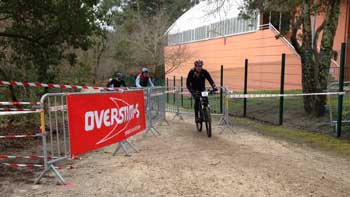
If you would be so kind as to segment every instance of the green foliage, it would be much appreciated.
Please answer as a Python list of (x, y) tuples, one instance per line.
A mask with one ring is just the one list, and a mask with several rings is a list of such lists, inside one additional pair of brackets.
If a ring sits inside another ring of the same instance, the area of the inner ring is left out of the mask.
[(137, 72), (142, 65), (150, 68), (153, 74), (157, 79), (164, 78), (164, 74), (163, 67), (164, 63), (163, 56), (163, 50), (165, 38), (165, 33), (168, 28), (190, 5), (190, 1), (186, 0), (179, 0), (175, 1), (169, 0), (157, 0), (153, 1), (143, 0), (122, 0), (118, 1), (112, 0), (107, 0), (106, 2), (110, 7), (117, 6), (120, 8), (113, 13), (113, 24), (116, 31), (114, 32), (115, 36), (113, 48), (113, 56), (118, 65), (122, 65), (121, 68), (123, 71), (128, 73)]
[(247, 119), (237, 118), (235, 117), (234, 121), (240, 125), (248, 125), (254, 128), (259, 132), (265, 135), (276, 137), (300, 144), (300, 143), (308, 145), (308, 146), (318, 148), (327, 151), (333, 152), (344, 155), (350, 155), (350, 144), (348, 140), (337, 139), (333, 137), (317, 133), (304, 130), (290, 128), (282, 126), (275, 126), (263, 124), (253, 121)]
[[(92, 36), (97, 33), (103, 32), (100, 27), (95, 21), (102, 21), (106, 18), (102, 17), (101, 11), (95, 8), (99, 1), (97, 0), (91, 0), (71, 1), (67, 0), (49, 1), (24, 0), (13, 1), (9, 0), (0, 1), (0, 14), (2, 26), (0, 30), (0, 51), (6, 55), (5, 62), (16, 66), (11, 69), (32, 68), (36, 74), (35, 78), (30, 78), (22, 74), (19, 76), (25, 80), (37, 80), (43, 82), (54, 82), (57, 70), (56, 65), (60, 64), (63, 58), (68, 58), (71, 63), (75, 63), (75, 55), (64, 55), (68, 49), (76, 49), (80, 48), (86, 50), (93, 45)], [(14, 72), (1, 67), (3, 71), (2, 75), (7, 75), (6, 78), (15, 79), (7, 73)]]

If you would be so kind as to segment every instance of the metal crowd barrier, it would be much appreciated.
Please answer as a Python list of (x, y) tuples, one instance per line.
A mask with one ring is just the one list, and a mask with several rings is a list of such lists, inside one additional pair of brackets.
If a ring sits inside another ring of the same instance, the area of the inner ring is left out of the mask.
[(40, 117), (41, 125), (43, 149), (44, 163), (44, 170), (35, 181), (37, 184), (47, 172), (52, 171), (57, 179), (63, 185), (65, 182), (63, 178), (57, 169), (56, 164), (61, 161), (71, 159), (70, 156), (69, 134), (68, 123), (66, 93), (49, 93), (42, 96), (41, 101), (42, 108), (43, 110)]
[[(59, 183), (65, 184), (65, 180), (60, 173), (58, 166), (60, 162), (71, 160), (76, 158), (71, 158), (70, 143), (70, 138), (68, 124), (67, 101), (67, 95), (72, 94), (101, 94), (101, 92), (93, 92), (91, 93), (50, 93), (43, 95), (39, 103), (40, 105), (40, 109), (36, 109), (33, 113), (40, 113), (40, 133), (34, 135), (29, 137), (41, 137), (43, 155), (22, 157), (20, 158), (40, 158), (44, 161), (42, 165), (29, 165), (32, 167), (41, 167), (44, 169), (35, 181), (35, 183), (39, 183), (42, 178), (50, 171), (53, 172)], [(181, 117), (181, 114), (186, 113), (192, 113), (194, 104), (187, 90), (176, 87), (172, 87), (158, 86), (160, 87), (146, 88), (144, 89), (145, 109), (147, 125), (145, 135), (149, 132), (156, 136), (161, 134), (154, 126), (164, 123), (169, 124), (166, 119), (166, 112), (172, 112)], [(228, 113), (225, 106), (224, 108), (224, 113), (220, 120), (220, 125), (224, 127), (222, 131), (227, 128), (228, 120)], [(126, 145), (128, 145), (136, 151), (133, 146), (125, 140), (119, 143), (114, 155), (121, 147), (128, 156)], [(133, 91), (136, 89), (130, 89), (128, 90), (120, 90), (123, 91)], [(210, 102), (219, 102), (211, 99), (210, 97)], [(213, 96), (213, 99), (217, 99), (218, 97)], [(9, 164), (10, 166), (14, 166), (14, 164)]]

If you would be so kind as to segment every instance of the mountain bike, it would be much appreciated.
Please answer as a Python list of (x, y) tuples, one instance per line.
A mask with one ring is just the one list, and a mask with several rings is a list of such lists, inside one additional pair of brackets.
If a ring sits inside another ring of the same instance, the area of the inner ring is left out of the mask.
[(198, 118), (196, 121), (196, 127), (199, 132), (203, 131), (202, 130), (203, 124), (204, 121), (206, 127), (207, 135), (210, 138), (212, 135), (211, 115), (211, 109), (209, 104), (208, 97), (209, 95), (214, 93), (215, 92), (211, 89), (207, 90), (209, 91), (195, 92), (194, 95), (195, 97), (199, 97), (199, 102)]

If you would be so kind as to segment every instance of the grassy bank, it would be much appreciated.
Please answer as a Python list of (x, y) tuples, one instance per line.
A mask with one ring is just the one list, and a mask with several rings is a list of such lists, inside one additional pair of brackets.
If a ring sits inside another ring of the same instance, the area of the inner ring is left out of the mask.
[(296, 143), (305, 144), (309, 146), (321, 149), (325, 151), (333, 152), (338, 154), (350, 156), (350, 140), (340, 139), (336, 138), (333, 136), (325, 135), (321, 133), (307, 131), (307, 130), (296, 129), (283, 126), (277, 126), (265, 124), (247, 119), (234, 117), (235, 124), (251, 127), (255, 129), (260, 133), (265, 135), (275, 137)]

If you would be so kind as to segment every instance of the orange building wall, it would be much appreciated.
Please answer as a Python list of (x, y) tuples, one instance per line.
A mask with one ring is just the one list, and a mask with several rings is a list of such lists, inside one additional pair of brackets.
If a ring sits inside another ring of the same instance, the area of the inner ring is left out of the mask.
[[(178, 80), (182, 76), (186, 79), (188, 71), (193, 67), (193, 62), (197, 59), (202, 59), (205, 63), (204, 67), (209, 70), (215, 80), (216, 84), (220, 84), (220, 65), (224, 65), (224, 85), (234, 90), (238, 91), (243, 90), (244, 76), (244, 61), (246, 57), (249, 60), (248, 85), (249, 90), (278, 90), (280, 86), (281, 53), (286, 53), (286, 66), (285, 89), (290, 90), (301, 89), (301, 67), (300, 58), (284, 43), (279, 39), (275, 39), (275, 34), (271, 30), (267, 29), (256, 32), (240, 35), (197, 42), (185, 44), (186, 52), (189, 56), (185, 64), (172, 72), (168, 73), (166, 77), (172, 80), (174, 75)], [(336, 62), (340, 64), (340, 50), (342, 41), (348, 43), (347, 54), (345, 68), (345, 79), (350, 81), (350, 0), (341, 0), (339, 20), (333, 48), (338, 54)], [(330, 73), (337, 79), (340, 71), (337, 65), (332, 63)], [(167, 46), (164, 50), (166, 59), (168, 55), (172, 53), (171, 51), (176, 50), (177, 46)], [(316, 16), (316, 28), (323, 22), (323, 15)], [(319, 39), (319, 47), (322, 37), (322, 33)]]
[[(184, 65), (165, 76), (172, 80), (174, 75), (178, 79), (182, 76), (186, 78), (189, 70), (193, 67), (193, 62), (197, 59), (202, 59), (204, 62), (204, 68), (210, 72), (216, 84), (220, 85), (220, 66), (224, 65), (224, 86), (228, 87), (233, 90), (239, 91), (243, 90), (244, 84), (244, 62), (246, 57), (249, 61), (248, 84), (248, 90), (275, 90), (280, 88), (281, 53), (286, 53), (286, 68), (285, 89), (301, 89), (301, 69), (300, 60), (280, 39), (276, 39), (274, 33), (270, 29), (266, 29), (252, 33), (197, 42), (185, 44), (186, 52), (190, 56)], [(167, 46), (165, 49), (165, 58), (170, 54), (172, 50), (176, 50), (176, 46)]]

